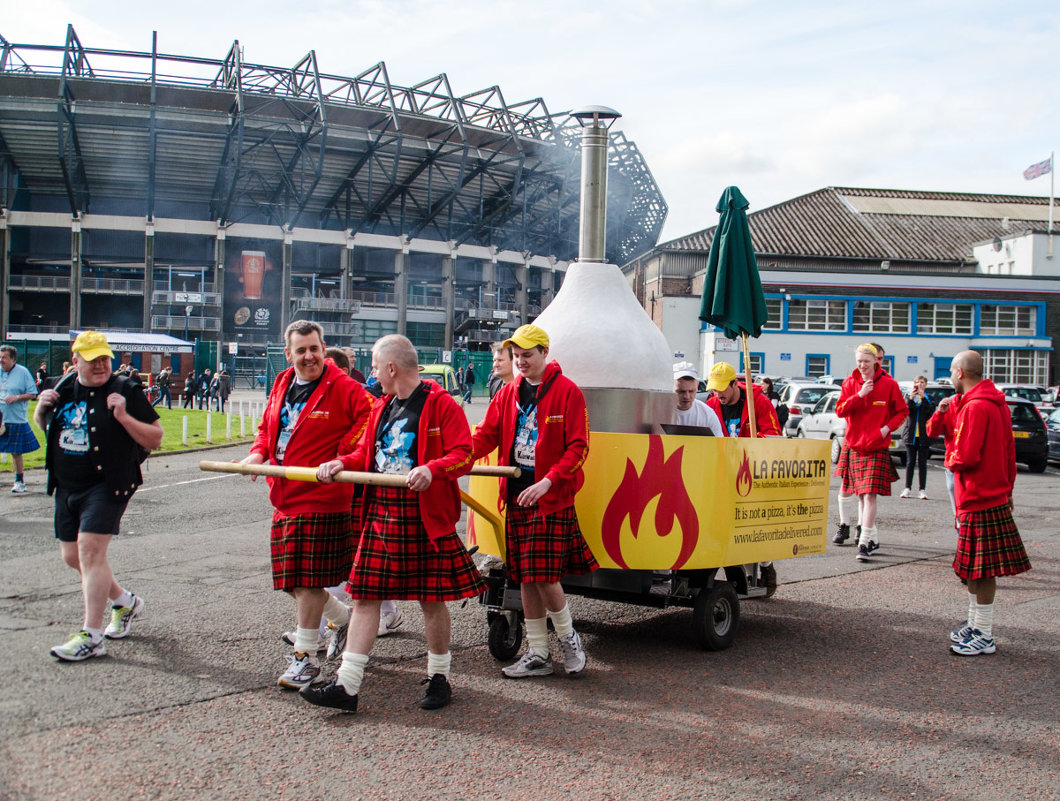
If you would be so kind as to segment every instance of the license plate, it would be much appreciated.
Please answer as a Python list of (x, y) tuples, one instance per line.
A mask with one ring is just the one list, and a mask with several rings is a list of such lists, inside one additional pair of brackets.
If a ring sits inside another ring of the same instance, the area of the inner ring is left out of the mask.
[(1014, 431), (1013, 433), (1015, 438), (1027, 439), (1031, 437), (1031, 433), (1024, 431)]
[(892, 438), (890, 445), (890, 448), (894, 449), (899, 447), (900, 441), (897, 439)]

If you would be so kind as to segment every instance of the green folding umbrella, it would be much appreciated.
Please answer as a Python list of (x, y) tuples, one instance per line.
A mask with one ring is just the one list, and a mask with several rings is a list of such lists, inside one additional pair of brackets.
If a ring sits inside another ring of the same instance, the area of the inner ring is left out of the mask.
[(699, 318), (723, 329), (730, 339), (741, 337), (743, 345), (749, 423), (752, 437), (757, 434), (753, 405), (753, 397), (750, 393), (751, 381), (748, 336), (760, 337), (762, 327), (769, 319), (752, 243), (746, 212), (749, 203), (737, 187), (731, 186), (725, 189), (717, 205), (720, 220), (711, 244)]

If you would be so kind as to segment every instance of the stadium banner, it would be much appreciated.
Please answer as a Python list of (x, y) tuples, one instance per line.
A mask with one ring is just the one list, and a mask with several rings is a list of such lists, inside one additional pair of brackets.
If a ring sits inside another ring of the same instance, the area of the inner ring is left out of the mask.
[(225, 290), (223, 304), (223, 339), (236, 340), (238, 334), (252, 332), (256, 336), (252, 341), (261, 341), (263, 332), (269, 341), (279, 340), (282, 334), (280, 330), (280, 307), (282, 272), (282, 243), (272, 240), (229, 238), (227, 242), (225, 264)]

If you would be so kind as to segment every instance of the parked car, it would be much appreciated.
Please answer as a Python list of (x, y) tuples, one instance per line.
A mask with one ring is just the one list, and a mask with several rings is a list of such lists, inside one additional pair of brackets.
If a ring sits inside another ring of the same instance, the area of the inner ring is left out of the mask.
[(1060, 462), (1060, 409), (1055, 409), (1049, 416), (1046, 421), (1047, 434), (1048, 440), (1048, 459), (1055, 462)]
[(1043, 419), (1047, 417), (1054, 407), (1053, 403), (1047, 399), (1047, 389), (1036, 385), (1008, 384), (997, 384), (997, 388), (1009, 397), (1020, 398), (1031, 402), (1039, 409)]
[(842, 389), (834, 384), (789, 382), (784, 388), (778, 401), (789, 409), (789, 415), (784, 427), (784, 434), (789, 437), (797, 436), (798, 425), (803, 415), (810, 411), (826, 393)]
[(820, 398), (811, 410), (802, 415), (797, 427), (796, 437), (827, 439), (831, 441), (831, 456), (833, 464), (838, 462), (845, 434), (846, 420), (838, 416), (835, 411), (835, 407), (840, 395), (840, 391), (830, 391)]
[[(1049, 458), (1049, 439), (1045, 423), (1032, 402), (1017, 398), (1007, 397), (1006, 399), (1011, 415), (1017, 462), (1026, 464), (1031, 472), (1039, 473), (1044, 472), (1047, 467)], [(943, 440), (932, 439), (931, 444), (932, 455), (944, 455), (945, 451)]]
[(464, 403), (460, 383), (457, 378), (455, 371), (451, 366), (443, 364), (429, 364), (421, 366), (420, 378), (434, 381), (440, 385), (463, 407)]
[[(892, 432), (889, 451), (892, 456), (897, 458), (900, 465), (905, 465), (907, 454), (904, 438), (908, 423), (908, 417), (896, 432)], [(936, 408), (942, 399), (954, 395), (956, 389), (949, 383), (944, 383), (937, 382), (929, 382), (925, 389), (926, 396)], [(930, 439), (931, 454), (938, 452), (944, 453), (944, 440), (939, 437)], [(913, 381), (899, 381), (898, 383), (903, 395), (907, 399), (912, 389)]]

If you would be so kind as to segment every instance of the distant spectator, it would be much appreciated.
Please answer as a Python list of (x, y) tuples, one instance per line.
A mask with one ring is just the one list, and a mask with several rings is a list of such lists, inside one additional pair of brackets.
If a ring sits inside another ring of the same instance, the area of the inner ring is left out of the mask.
[(40, 446), (28, 422), (27, 414), (29, 402), (37, 396), (36, 384), (28, 369), (17, 363), (17, 349), (10, 345), (2, 345), (0, 349), (0, 405), (5, 431), (0, 437), (0, 452), (12, 454), (15, 478), (11, 493), (26, 493), (24, 477), (24, 454), (38, 450)]

